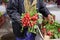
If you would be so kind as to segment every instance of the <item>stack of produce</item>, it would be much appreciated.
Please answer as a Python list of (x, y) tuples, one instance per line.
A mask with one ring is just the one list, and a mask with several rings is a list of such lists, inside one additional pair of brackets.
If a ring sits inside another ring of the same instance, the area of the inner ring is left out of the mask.
[(44, 25), (41, 29), (42, 33), (49, 36), (51, 39), (56, 39), (60, 38), (60, 24), (56, 22), (52, 23), (53, 22), (49, 23), (47, 21), (43, 20), (45, 24)]
[(22, 22), (21, 20), (22, 24), (22, 29), (24, 27), (28, 27), (28, 32), (30, 32), (37, 33), (38, 32), (37, 27), (38, 25), (36, 24), (41, 24), (43, 19), (42, 20), (42, 15), (39, 13), (32, 14), (28, 13), (26, 13), (21, 16)]

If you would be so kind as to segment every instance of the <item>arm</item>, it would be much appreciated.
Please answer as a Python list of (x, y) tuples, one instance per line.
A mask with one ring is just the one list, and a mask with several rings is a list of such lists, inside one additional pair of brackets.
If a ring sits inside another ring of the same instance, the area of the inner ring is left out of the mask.
[(43, 17), (44, 15), (50, 24), (52, 21), (52, 25), (54, 22), (53, 17), (50, 13), (48, 9), (46, 7), (43, 2), (39, 0), (39, 12), (43, 14)]
[(9, 2), (7, 8), (7, 12), (10, 18), (14, 21), (20, 22), (20, 15), (18, 11), (18, 0), (17, 1), (15, 0), (9, 0)]
[(43, 2), (39, 0), (39, 12), (43, 14), (43, 16), (47, 17), (50, 13), (48, 9), (46, 7)]

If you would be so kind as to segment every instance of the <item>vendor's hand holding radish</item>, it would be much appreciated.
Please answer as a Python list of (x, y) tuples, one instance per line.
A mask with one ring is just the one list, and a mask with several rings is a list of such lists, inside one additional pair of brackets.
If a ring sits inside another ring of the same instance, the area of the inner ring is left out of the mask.
[(49, 14), (47, 18), (48, 22), (51, 24), (55, 23), (54, 22), (53, 16)]

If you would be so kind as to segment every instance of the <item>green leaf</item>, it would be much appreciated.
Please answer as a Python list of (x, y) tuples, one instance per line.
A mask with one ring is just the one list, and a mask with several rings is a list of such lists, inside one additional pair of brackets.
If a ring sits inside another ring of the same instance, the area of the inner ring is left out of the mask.
[(34, 25), (34, 29), (38, 28), (37, 27), (37, 25)]
[(49, 31), (54, 32), (53, 28), (52, 30)]
[(6, 3), (10, 0), (4, 0), (5, 4)]
[(56, 33), (54, 36), (57, 40), (58, 36)]
[(60, 38), (60, 33), (58, 33), (58, 37)]
[(30, 28), (28, 28), (28, 32), (30, 32)]
[(41, 24), (43, 19), (39, 19), (36, 21), (40, 24)]
[(0, 16), (1, 18), (2, 14), (0, 11)]
[(23, 30), (23, 26), (22, 29), (19, 31), (23, 32), (24, 28)]
[(23, 12), (21, 18), (23, 18), (25, 14)]

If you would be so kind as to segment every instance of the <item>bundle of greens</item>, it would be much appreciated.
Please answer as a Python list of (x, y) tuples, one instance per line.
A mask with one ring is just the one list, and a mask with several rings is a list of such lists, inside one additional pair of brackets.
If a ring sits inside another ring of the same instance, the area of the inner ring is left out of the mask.
[(51, 24), (47, 22), (46, 22), (44, 27), (42, 27), (42, 32), (45, 33), (47, 33), (45, 34), (51, 37), (49, 38), (55, 39), (60, 38), (60, 24), (56, 22), (55, 22), (52, 24)]

